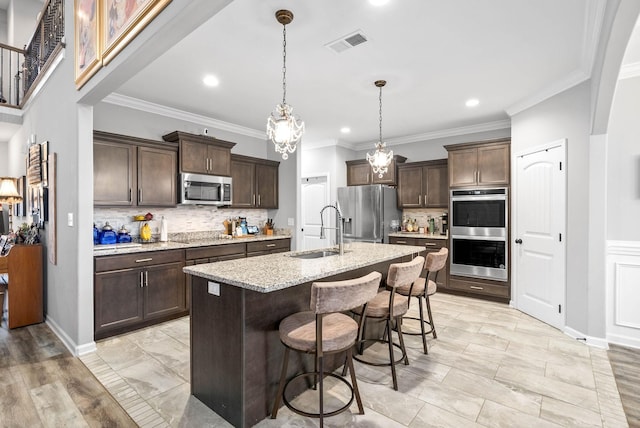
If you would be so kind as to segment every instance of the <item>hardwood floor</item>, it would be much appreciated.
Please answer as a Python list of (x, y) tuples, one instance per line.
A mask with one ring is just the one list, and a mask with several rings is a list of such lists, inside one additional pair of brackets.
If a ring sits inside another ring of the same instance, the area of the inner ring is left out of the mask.
[(611, 344), (608, 353), (609, 358), (625, 413), (630, 427), (640, 427), (640, 350), (627, 348)]
[(0, 331), (0, 427), (135, 427), (135, 423), (98, 381), (78, 358), (73, 357), (60, 341), (44, 323), (12, 330), (8, 330), (4, 321)]

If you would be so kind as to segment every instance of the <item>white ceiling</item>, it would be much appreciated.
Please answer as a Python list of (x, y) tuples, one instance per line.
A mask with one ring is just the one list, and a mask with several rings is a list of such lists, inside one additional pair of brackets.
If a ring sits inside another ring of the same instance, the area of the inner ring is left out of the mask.
[[(509, 114), (555, 91), (561, 90), (588, 77), (598, 32), (602, 2), (579, 0), (500, 0), (480, 1), (392, 0), (383, 7), (374, 7), (366, 0), (350, 1), (234, 0), (231, 4), (120, 88), (116, 93), (264, 132), (267, 116), (282, 98), (282, 26), (275, 20), (274, 11), (284, 8), (292, 10), (296, 18), (287, 27), (287, 101), (306, 124), (305, 143), (339, 142), (355, 148), (378, 140), (378, 90), (373, 83), (377, 79), (388, 80), (383, 92), (383, 139), (390, 143), (414, 141), (441, 131), (490, 123), (503, 128)], [(368, 42), (337, 54), (324, 46), (358, 30), (368, 38)], [(216, 75), (221, 82), (217, 88), (204, 88), (201, 78), (208, 73)], [(465, 108), (465, 101), (472, 96), (480, 99), (480, 105), (473, 109)], [(352, 131), (347, 136), (339, 133), (342, 126), (349, 126)]]

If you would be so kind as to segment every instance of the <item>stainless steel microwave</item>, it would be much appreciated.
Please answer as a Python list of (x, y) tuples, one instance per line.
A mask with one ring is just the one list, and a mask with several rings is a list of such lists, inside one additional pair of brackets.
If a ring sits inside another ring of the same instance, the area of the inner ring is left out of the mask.
[(206, 205), (213, 205), (222, 206), (231, 205), (232, 201), (232, 178), (228, 177), (205, 175), (200, 174), (182, 173), (179, 177), (179, 204)]

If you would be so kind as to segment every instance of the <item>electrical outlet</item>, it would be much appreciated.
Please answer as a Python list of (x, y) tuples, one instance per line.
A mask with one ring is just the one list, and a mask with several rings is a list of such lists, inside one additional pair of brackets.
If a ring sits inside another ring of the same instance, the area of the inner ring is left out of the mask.
[(208, 293), (216, 296), (220, 296), (220, 284), (215, 282), (209, 281), (208, 284)]

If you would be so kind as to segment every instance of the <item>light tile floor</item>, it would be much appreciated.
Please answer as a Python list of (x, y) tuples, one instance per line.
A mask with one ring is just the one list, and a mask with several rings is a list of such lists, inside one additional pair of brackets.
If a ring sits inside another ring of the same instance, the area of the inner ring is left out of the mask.
[[(510, 427), (519, 426), (562, 427), (628, 427), (606, 350), (589, 347), (568, 337), (559, 331), (504, 304), (439, 293), (432, 297), (432, 306), (439, 339), (429, 339), (429, 354), (424, 356), (420, 337), (405, 335), (411, 365), (397, 365), (399, 391), (392, 390), (390, 369), (357, 363), (355, 368), (365, 408), (365, 415), (358, 415), (355, 403), (352, 410), (325, 420), (326, 426), (391, 427)], [(196, 426), (229, 427), (228, 423), (189, 394), (189, 319), (184, 318), (99, 342), (96, 352), (80, 358), (140, 426)], [(276, 420), (264, 419), (258, 427), (316, 427), (319, 421), (299, 416), (282, 407)], [(315, 405), (314, 391), (308, 391), (295, 400), (308, 408)], [(345, 394), (344, 387), (337, 385), (328, 390), (332, 398), (339, 399)], [(414, 299), (410, 312), (418, 312)]]

